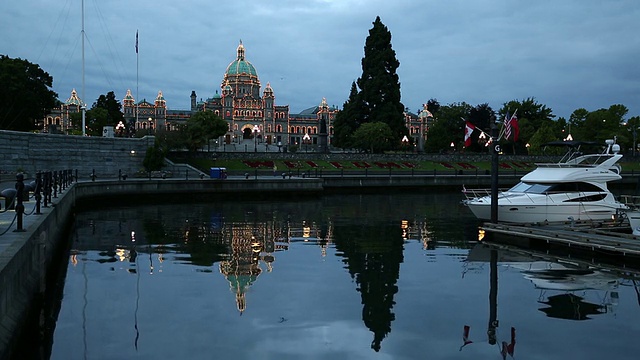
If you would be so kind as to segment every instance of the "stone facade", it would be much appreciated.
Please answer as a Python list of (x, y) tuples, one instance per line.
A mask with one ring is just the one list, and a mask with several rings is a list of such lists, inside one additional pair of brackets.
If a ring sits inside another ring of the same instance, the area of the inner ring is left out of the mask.
[(78, 178), (87, 178), (95, 170), (96, 175), (101, 178), (117, 178), (120, 172), (128, 174), (134, 174), (143, 168), (142, 164), (148, 147), (153, 146), (155, 137), (149, 136), (140, 139), (132, 138), (116, 138), (77, 136), (50, 134), (40, 134), (0, 130), (0, 171), (3, 179), (12, 178), (18, 172), (25, 172), (28, 178), (34, 178), (36, 171), (69, 169), (78, 170)]

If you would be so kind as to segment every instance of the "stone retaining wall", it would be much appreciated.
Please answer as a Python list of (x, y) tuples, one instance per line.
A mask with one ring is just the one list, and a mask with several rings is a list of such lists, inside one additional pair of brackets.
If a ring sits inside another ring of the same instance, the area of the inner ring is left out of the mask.
[(140, 139), (134, 138), (116, 138), (77, 136), (50, 134), (41, 134), (0, 130), (0, 173), (3, 178), (15, 178), (16, 172), (23, 172), (32, 179), (37, 171), (57, 169), (78, 169), (79, 179), (88, 178), (94, 168), (98, 178), (113, 178), (118, 176), (120, 169), (124, 173), (133, 174), (141, 170), (147, 148), (154, 144), (155, 137), (149, 136)]

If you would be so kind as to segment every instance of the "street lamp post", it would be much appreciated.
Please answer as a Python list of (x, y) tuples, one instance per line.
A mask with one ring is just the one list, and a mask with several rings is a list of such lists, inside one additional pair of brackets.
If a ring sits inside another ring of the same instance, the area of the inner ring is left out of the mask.
[(260, 132), (260, 130), (258, 126), (257, 125), (253, 127), (254, 139), (254, 152), (257, 152), (257, 138)]
[(305, 133), (304, 137), (303, 135), (303, 142), (305, 145), (305, 152), (308, 152), (308, 149), (310, 141), (310, 137), (308, 133)]
[(124, 123), (121, 120), (116, 126), (116, 134), (121, 137), (123, 136), (125, 127)]
[(423, 154), (424, 150), (425, 134), (425, 129), (428, 128), (429, 118), (433, 118), (433, 116), (428, 110), (427, 104), (423, 104), (423, 108), (418, 116), (420, 121), (419, 135), (418, 142), (418, 152)]

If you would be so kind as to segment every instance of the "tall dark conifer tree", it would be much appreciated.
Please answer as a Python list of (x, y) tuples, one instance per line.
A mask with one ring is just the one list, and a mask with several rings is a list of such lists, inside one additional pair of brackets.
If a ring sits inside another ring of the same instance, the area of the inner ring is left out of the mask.
[(342, 111), (338, 112), (334, 121), (334, 126), (333, 145), (340, 148), (349, 148), (353, 147), (352, 135), (359, 126), (361, 122), (358, 110), (358, 91), (355, 82), (353, 82), (351, 88), (348, 100), (344, 103)]
[(404, 119), (404, 107), (401, 100), (399, 77), (395, 70), (400, 66), (391, 44), (391, 34), (387, 27), (383, 24), (378, 16), (373, 23), (373, 27), (369, 31), (369, 35), (366, 40), (364, 50), (364, 56), (362, 60), (363, 75), (357, 80), (357, 84), (360, 89), (359, 97), (364, 107), (362, 115), (363, 122), (383, 122), (388, 124), (397, 143), (392, 146), (396, 148), (400, 146), (402, 137), (409, 134)]

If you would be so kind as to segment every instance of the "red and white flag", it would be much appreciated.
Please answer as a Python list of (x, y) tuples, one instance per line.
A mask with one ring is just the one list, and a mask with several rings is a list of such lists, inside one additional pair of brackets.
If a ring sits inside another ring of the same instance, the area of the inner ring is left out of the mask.
[(510, 126), (512, 130), (513, 136), (513, 140), (514, 142), (517, 141), (519, 134), (519, 129), (518, 120), (515, 114), (510, 118)]
[(505, 118), (505, 139), (509, 140), (513, 133), (513, 142), (517, 141), (519, 133), (519, 127), (517, 118), (515, 114), (515, 113), (509, 118), (508, 112)]
[(475, 126), (471, 123), (468, 121), (466, 121), (464, 137), (464, 143), (465, 147), (469, 147), (471, 144), (471, 135), (473, 132), (475, 128)]

